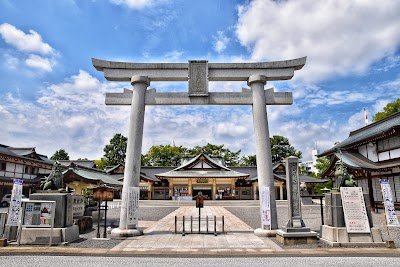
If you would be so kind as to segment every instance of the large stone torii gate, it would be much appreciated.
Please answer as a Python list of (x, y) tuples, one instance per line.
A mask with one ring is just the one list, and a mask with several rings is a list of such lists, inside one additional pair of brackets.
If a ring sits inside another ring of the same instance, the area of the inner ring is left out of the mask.
[[(124, 93), (106, 93), (105, 105), (131, 105), (130, 120), (122, 196), (122, 204), (119, 228), (113, 229), (112, 236), (130, 236), (142, 234), (134, 221), (128, 219), (128, 215), (132, 210), (132, 205), (139, 205), (129, 202), (129, 188), (138, 188), (140, 180), (141, 156), (145, 105), (252, 105), (257, 167), (258, 182), (259, 190), (266, 186), (270, 186), (271, 225), (265, 225), (261, 222), (261, 228), (255, 230), (255, 235), (271, 235), (270, 229), (278, 229), (275, 193), (266, 105), (291, 105), (293, 101), (291, 92), (274, 92), (273, 88), (265, 90), (266, 81), (289, 80), (294, 76), (294, 71), (302, 69), (306, 62), (306, 57), (291, 60), (255, 63), (209, 63), (205, 60), (192, 60), (187, 63), (135, 63), (107, 61), (92, 58), (92, 64), (98, 71), (102, 71), (107, 80), (112, 81), (131, 82), (133, 90), (124, 89)], [(208, 81), (246, 81), (250, 89), (243, 88), (241, 92), (208, 92)], [(189, 83), (188, 92), (169, 92), (157, 93), (155, 89), (148, 89), (151, 81), (180, 81)], [(262, 205), (260, 197), (260, 210)]]

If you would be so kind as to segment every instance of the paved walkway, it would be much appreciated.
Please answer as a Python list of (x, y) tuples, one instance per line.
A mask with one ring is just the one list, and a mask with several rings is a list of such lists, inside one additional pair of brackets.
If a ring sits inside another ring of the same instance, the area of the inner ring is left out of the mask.
[[(115, 252), (119, 251), (124, 252), (132, 251), (136, 252), (157, 253), (163, 252), (168, 253), (203, 254), (204, 252), (217, 254), (222, 253), (226, 254), (235, 253), (260, 253), (276, 251), (282, 251), (283, 249), (268, 238), (261, 238), (254, 235), (254, 230), (235, 216), (222, 207), (212, 206), (207, 206), (201, 210), (201, 218), (207, 216), (211, 218), (217, 215), (217, 222), (224, 215), (225, 227), (225, 234), (220, 233), (216, 236), (212, 234), (214, 226), (210, 219), (209, 225), (210, 234), (206, 234), (190, 233), (190, 222), (188, 220), (184, 228), (190, 234), (182, 235), (182, 222), (178, 223), (178, 234), (175, 234), (175, 216), (182, 220), (182, 217), (188, 218), (192, 215), (195, 219), (193, 225), (195, 232), (198, 228), (198, 209), (194, 207), (180, 207), (176, 211), (171, 213), (159, 221), (154, 225), (146, 229), (143, 236), (129, 238), (110, 250)], [(217, 230), (223, 229), (220, 220), (217, 225)], [(203, 224), (201, 230), (205, 232), (206, 225)]]

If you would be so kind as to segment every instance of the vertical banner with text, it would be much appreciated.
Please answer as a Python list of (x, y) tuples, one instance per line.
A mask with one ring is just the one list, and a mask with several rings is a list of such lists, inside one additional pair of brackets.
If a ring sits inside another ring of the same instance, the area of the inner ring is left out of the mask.
[(261, 191), (262, 205), (262, 224), (265, 225), (271, 225), (270, 200), (270, 189), (271, 188), (263, 186)]
[(127, 215), (128, 216), (127, 221), (128, 229), (130, 225), (136, 228), (137, 228), (139, 213), (138, 215), (139, 204), (140, 188), (138, 187), (129, 187), (129, 189), (127, 207), (128, 210)]
[(380, 182), (381, 186), (382, 196), (384, 204), (386, 221), (387, 221), (387, 225), (399, 225), (399, 222), (396, 213), (393, 200), (393, 197), (390, 185), (388, 180), (385, 180), (381, 179)]
[(21, 207), (22, 191), (23, 185), (23, 181), (18, 179), (14, 179), (14, 182), (11, 197), (8, 216), (7, 221), (7, 225), (12, 226), (18, 226), (22, 210)]

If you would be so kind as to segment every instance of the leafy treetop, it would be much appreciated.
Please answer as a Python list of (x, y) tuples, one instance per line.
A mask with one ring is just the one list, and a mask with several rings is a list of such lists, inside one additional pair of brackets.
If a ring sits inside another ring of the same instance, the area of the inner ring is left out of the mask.
[(113, 138), (111, 139), (109, 144), (105, 146), (104, 151), (105, 152), (104, 157), (106, 158), (108, 165), (114, 166), (115, 165), (125, 162), (126, 153), (127, 145), (127, 137), (123, 136), (122, 134), (118, 133), (119, 134), (115, 134)]
[(51, 156), (51, 158), (49, 159), (54, 160), (69, 160), (69, 156), (67, 152), (63, 149), (62, 148), (58, 150)]
[(389, 103), (385, 106), (382, 112), (379, 112), (374, 115), (372, 119), (373, 122), (375, 122), (383, 119), (391, 115), (400, 111), (400, 99), (399, 97), (396, 101)]

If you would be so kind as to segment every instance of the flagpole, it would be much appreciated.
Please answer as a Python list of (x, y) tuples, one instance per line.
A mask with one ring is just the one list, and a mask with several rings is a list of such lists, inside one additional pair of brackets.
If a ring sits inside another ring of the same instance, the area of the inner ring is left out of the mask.
[(363, 108), (364, 110), (364, 112), (365, 126), (369, 125), (368, 124), (368, 117), (367, 112), (365, 107)]

